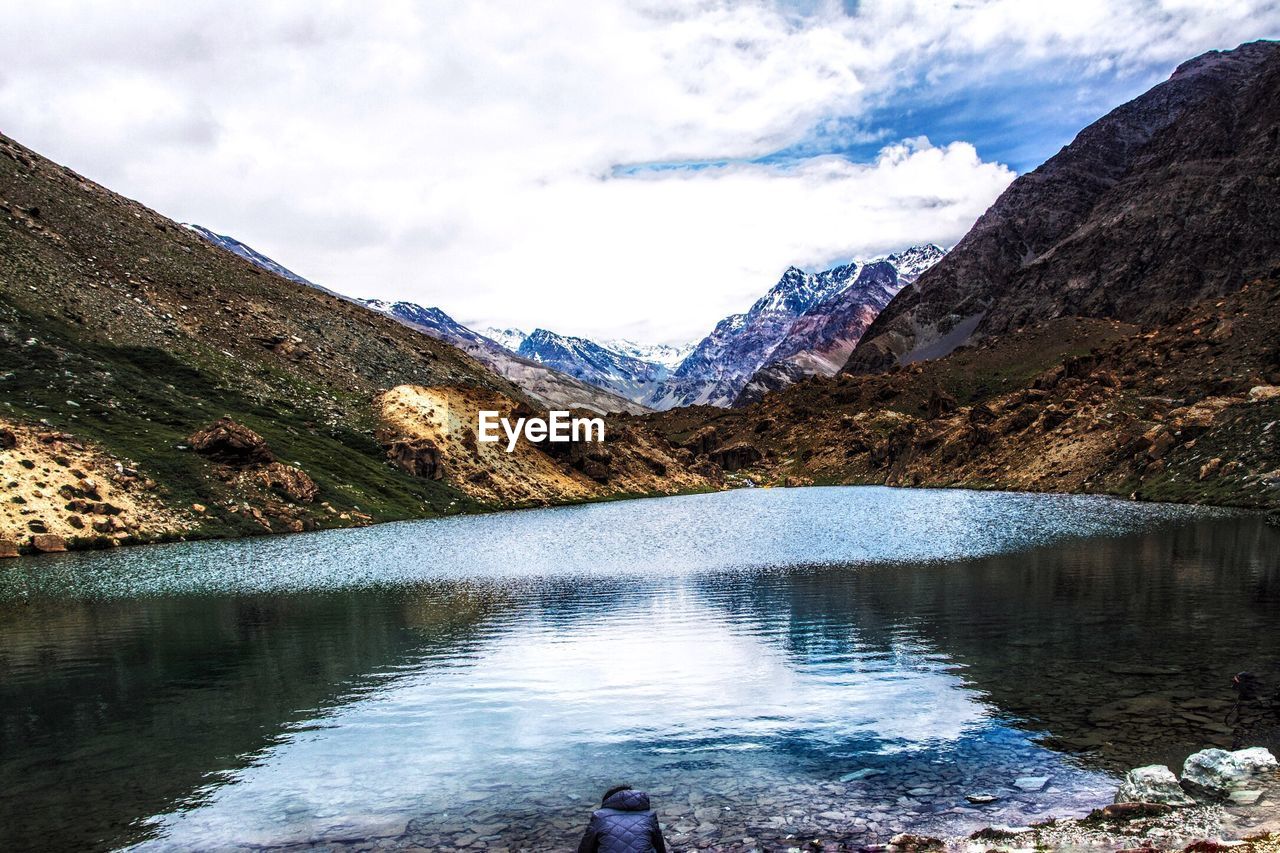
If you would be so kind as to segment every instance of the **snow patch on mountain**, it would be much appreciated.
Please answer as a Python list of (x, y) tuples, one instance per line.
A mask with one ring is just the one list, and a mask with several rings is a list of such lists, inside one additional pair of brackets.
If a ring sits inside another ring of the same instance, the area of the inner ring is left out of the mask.
[(677, 346), (666, 344), (645, 344), (626, 339), (607, 339), (599, 342), (604, 348), (628, 357), (655, 364), (671, 369), (675, 368), (693, 351), (694, 343)]
[(527, 337), (528, 333), (518, 328), (510, 327), (506, 328), (488, 327), (481, 330), (482, 334), (512, 352), (516, 352)]

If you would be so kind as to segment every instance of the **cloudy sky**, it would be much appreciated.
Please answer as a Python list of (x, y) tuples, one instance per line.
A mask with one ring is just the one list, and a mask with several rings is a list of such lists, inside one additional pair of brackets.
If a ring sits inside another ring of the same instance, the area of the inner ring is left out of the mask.
[(404, 299), (439, 306), (468, 325), (542, 326), (566, 333), (678, 343), (700, 336), (725, 314), (743, 309), (791, 264), (814, 268), (928, 241), (952, 245), (1010, 181), (1065, 145), (1080, 127), (1159, 81), (1194, 54), (1280, 33), (1278, 0), (887, 0), (716, 2), (693, 0), (471, 0), (467, 2), (79, 3), (8, 3), (0, 38), (0, 131), (170, 216), (234, 236), (317, 282), (352, 295)]

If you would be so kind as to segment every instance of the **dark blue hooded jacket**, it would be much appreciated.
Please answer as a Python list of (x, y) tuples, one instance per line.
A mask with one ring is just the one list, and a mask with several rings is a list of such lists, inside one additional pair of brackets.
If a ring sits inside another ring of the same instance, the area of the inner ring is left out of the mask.
[(647, 793), (626, 789), (615, 793), (604, 801), (601, 808), (593, 813), (590, 823), (578, 848), (579, 853), (665, 853), (665, 847), (656, 814), (650, 810), (650, 802)]

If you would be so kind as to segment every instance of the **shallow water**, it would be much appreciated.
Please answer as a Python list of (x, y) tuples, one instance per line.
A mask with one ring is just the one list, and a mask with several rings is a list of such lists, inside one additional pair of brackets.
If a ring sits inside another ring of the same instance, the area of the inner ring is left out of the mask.
[[(873, 842), (909, 826), (943, 833), (1082, 811), (1110, 799), (1118, 770), (1155, 761), (1177, 763), (1194, 748), (1233, 740), (1231, 673), (1244, 670), (1280, 677), (1280, 534), (1251, 516), (1078, 497), (860, 488), (743, 491), (440, 520), (249, 541), (189, 544), (32, 559), (0, 570), (0, 835), (5, 849), (95, 848), (204, 849), (385, 839), (393, 846), (571, 848), (600, 790), (621, 779), (649, 789), (675, 847), (785, 844), (789, 835)], [(979, 792), (1000, 798), (979, 808), (964, 798)], [(1028, 777), (1048, 778), (1040, 791), (1016, 787)]]

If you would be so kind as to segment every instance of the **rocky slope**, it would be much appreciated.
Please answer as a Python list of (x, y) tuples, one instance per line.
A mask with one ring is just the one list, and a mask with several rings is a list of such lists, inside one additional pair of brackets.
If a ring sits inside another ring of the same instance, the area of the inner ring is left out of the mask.
[(499, 444), (477, 442), (475, 427), (480, 409), (532, 414), (496, 392), (474, 388), (427, 388), (407, 385), (391, 389), (378, 398), (387, 443), (399, 465), (421, 476), (446, 478), (472, 497), (490, 504), (519, 506), (708, 488), (707, 478), (688, 470), (689, 455), (644, 430), (615, 422), (609, 426), (604, 443), (530, 445), (522, 440), (510, 454)]
[(669, 378), (645, 402), (657, 410), (692, 405), (727, 406), (733, 404), (750, 384), (743, 401), (754, 399), (766, 390), (782, 387), (805, 375), (834, 373), (868, 324), (901, 287), (937, 261), (944, 252), (935, 246), (921, 246), (872, 262), (855, 261), (813, 274), (792, 266), (745, 314), (727, 316), (695, 347)]
[[(59, 544), (36, 536), (57, 536), (64, 547), (88, 547), (176, 537), (240, 535), (418, 517), (487, 506), (446, 470), (429, 476), (401, 463), (395, 432), (378, 401), (390, 389), (405, 386), (454, 389), (499, 395), (516, 407), (538, 408), (537, 400), (461, 351), (350, 301), (278, 275), (0, 135), (0, 418), (3, 422), (0, 495), (12, 508), (0, 517), (0, 552)], [(683, 480), (677, 459), (649, 483), (653, 491), (680, 490), (707, 482), (694, 474)], [(614, 453), (627, 454), (628, 433), (620, 435)], [(630, 494), (630, 480), (612, 491)], [(647, 454), (647, 438), (636, 445)]]
[(1280, 509), (1280, 270), (1227, 296), (1189, 307), (1182, 321), (1151, 332), (1115, 321), (1065, 317), (1048, 320), (890, 373), (811, 378), (741, 410), (686, 409), (649, 416), (646, 420), (688, 451), (735, 472), (733, 477), (768, 484), (841, 483), (942, 486), (1111, 494), (1148, 500), (1185, 501)]
[(1230, 51), (1208, 53), (1181, 65), (1170, 79), (1087, 127), (1056, 156), (1012, 184), (944, 260), (897, 296), (872, 324), (848, 362), (850, 371), (867, 371), (944, 355), (967, 342), (1007, 333), (1034, 322), (1062, 316), (1109, 318), (1146, 325), (1177, 321), (1195, 301), (1229, 292), (1280, 263), (1280, 148), (1280, 43), (1254, 42)]

